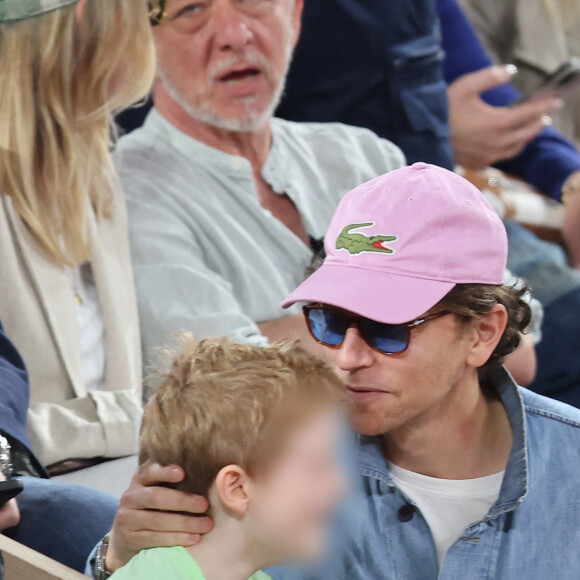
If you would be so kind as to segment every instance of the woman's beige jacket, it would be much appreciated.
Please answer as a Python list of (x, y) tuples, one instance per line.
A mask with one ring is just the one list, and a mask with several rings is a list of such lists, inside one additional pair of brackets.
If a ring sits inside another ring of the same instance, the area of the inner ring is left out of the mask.
[(83, 384), (79, 333), (74, 290), (65, 271), (48, 260), (17, 214), (9, 197), (0, 194), (0, 318), (7, 334), (22, 354), (30, 375), (31, 401), (28, 418), (28, 429), (35, 452), (47, 466), (67, 459), (103, 457), (113, 458), (134, 454), (137, 450), (137, 434), (142, 408), (141, 352), (136, 299), (129, 252), (125, 204), (120, 194), (115, 197), (113, 217), (98, 224), (94, 214), (90, 211), (88, 229), (92, 267), (103, 315), (106, 337), (106, 390), (87, 392)]

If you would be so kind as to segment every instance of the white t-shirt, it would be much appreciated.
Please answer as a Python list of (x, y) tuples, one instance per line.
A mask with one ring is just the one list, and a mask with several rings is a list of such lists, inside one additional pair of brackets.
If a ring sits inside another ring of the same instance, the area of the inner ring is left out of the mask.
[(105, 390), (105, 374), (106, 362), (104, 321), (91, 265), (87, 263), (77, 268), (67, 268), (67, 272), (71, 281), (72, 286), (77, 298), (77, 316), (79, 327), (83, 379), (86, 390)]
[(433, 478), (406, 470), (389, 462), (388, 469), (394, 482), (404, 495), (416, 505), (428, 524), (436, 546), (440, 566), (447, 551), (463, 533), (468, 526), (483, 519), (498, 499), (505, 471), (493, 475), (475, 479), (463, 480), (453, 480)]

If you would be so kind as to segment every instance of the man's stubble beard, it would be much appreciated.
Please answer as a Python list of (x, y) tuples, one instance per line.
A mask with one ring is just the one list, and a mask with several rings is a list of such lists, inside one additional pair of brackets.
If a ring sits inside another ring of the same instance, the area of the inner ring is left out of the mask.
[[(293, 47), (291, 39), (286, 50), (286, 66), (280, 81), (277, 86), (270, 102), (266, 109), (262, 111), (254, 111), (248, 110), (245, 117), (232, 119), (222, 118), (209, 101), (204, 102), (199, 106), (195, 106), (184, 97), (163, 71), (162, 67), (158, 65), (158, 76), (168, 94), (192, 119), (203, 124), (222, 130), (233, 132), (252, 132), (258, 130), (271, 121), (284, 93), (288, 73), (292, 59)], [(248, 97), (240, 100), (248, 101), (248, 107), (255, 101), (255, 97)], [(216, 80), (210, 79), (209, 85)]]

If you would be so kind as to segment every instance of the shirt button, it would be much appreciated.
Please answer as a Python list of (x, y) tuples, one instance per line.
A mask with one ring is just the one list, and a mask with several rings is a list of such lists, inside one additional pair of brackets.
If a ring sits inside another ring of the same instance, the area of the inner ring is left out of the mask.
[(241, 169), (243, 165), (243, 163), (242, 159), (237, 158), (232, 161), (232, 165), (233, 169), (237, 171)]
[(415, 506), (407, 503), (399, 508), (397, 516), (400, 522), (405, 523), (411, 521), (413, 517), (416, 510)]

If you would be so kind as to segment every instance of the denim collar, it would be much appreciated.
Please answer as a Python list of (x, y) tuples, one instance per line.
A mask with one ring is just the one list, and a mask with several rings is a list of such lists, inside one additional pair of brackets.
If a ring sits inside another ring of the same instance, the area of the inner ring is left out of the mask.
[[(513, 434), (513, 444), (508, 461), (499, 497), (496, 503), (489, 512), (488, 517), (494, 517), (506, 512), (515, 510), (527, 495), (529, 481), (526, 425), (524, 403), (515, 381), (502, 365), (490, 370), (487, 375), (490, 386), (496, 389), (506, 410)], [(371, 478), (381, 481), (389, 487), (391, 491), (397, 488), (389, 473), (383, 451), (381, 436), (369, 437), (360, 435), (358, 453), (359, 465), (362, 475)]]

